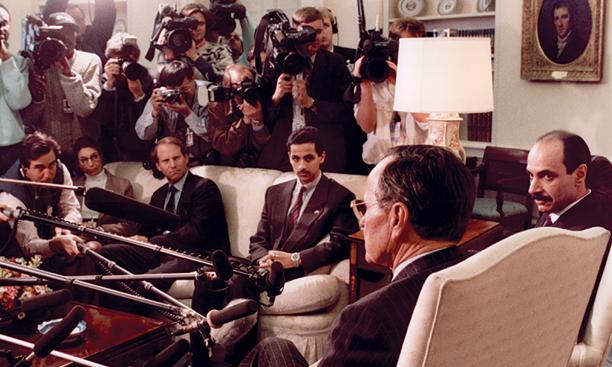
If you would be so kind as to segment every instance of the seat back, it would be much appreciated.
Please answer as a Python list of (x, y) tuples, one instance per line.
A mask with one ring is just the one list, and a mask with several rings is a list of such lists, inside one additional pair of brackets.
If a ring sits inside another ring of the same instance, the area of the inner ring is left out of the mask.
[(555, 366), (565, 366), (570, 358), (608, 240), (610, 233), (602, 228), (593, 228), (580, 232), (547, 227), (531, 229), (509, 237), (456, 265), (429, 276), (422, 289), (410, 322), (399, 359), (398, 366)]
[(483, 158), (483, 166), (480, 174), (478, 192), (478, 197), (483, 197), (485, 190), (496, 190), (500, 187), (498, 184), (500, 180), (511, 179), (508, 183), (503, 185), (503, 191), (514, 194), (523, 195), (527, 194), (529, 182), (526, 170), (528, 151), (520, 149), (486, 146)]
[(606, 158), (602, 156), (592, 156), (591, 167), (587, 175), (587, 184), (590, 189), (605, 193), (608, 197), (612, 198), (612, 163)]

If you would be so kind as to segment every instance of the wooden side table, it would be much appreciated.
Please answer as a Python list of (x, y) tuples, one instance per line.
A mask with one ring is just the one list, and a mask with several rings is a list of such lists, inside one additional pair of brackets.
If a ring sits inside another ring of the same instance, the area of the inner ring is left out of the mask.
[[(381, 265), (367, 263), (365, 260), (365, 251), (364, 240), (362, 230), (349, 236), (350, 244), (350, 276), (349, 280), (350, 290), (350, 302), (352, 303), (364, 296), (382, 287), (390, 282), (392, 275), (391, 270)], [(468, 226), (464, 235), (457, 245), (469, 251), (480, 251), (501, 239), (503, 228), (499, 223), (490, 221), (475, 219), (470, 219)]]

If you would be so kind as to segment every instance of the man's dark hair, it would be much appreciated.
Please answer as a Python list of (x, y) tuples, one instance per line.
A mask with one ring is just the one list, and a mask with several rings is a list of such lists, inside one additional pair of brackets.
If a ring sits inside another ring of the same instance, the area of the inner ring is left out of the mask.
[(19, 158), (20, 164), (23, 167), (29, 167), (31, 160), (36, 159), (52, 151), (56, 154), (54, 155), (59, 158), (61, 151), (59, 144), (51, 137), (41, 132), (34, 132), (34, 133), (27, 135), (22, 142)]
[(573, 28), (573, 24), (574, 20), (573, 18), (575, 13), (572, 5), (570, 1), (564, 0), (557, 0), (553, 5), (551, 9), (551, 17), (552, 18), (554, 23), (554, 11), (560, 8), (567, 8), (570, 18), (570, 28)]
[(102, 151), (97, 141), (90, 137), (85, 136), (78, 138), (74, 145), (72, 151), (77, 162), (78, 160), (78, 155), (81, 149), (86, 148), (90, 148), (96, 150), (102, 159)]
[(307, 126), (303, 128), (292, 132), (288, 138), (286, 145), (287, 151), (291, 151), (290, 150), (291, 145), (296, 144), (314, 143), (317, 154), (320, 155), (324, 152), (320, 139), (320, 131), (317, 127)]
[(182, 141), (175, 137), (171, 136), (168, 136), (163, 138), (158, 141), (153, 149), (152, 149), (150, 158), (152, 162), (158, 163), (157, 151), (157, 147), (164, 144), (174, 145), (179, 147), (181, 152), (184, 156), (188, 156), (189, 151), (186, 145)]
[(294, 26), (298, 26), (302, 23), (308, 23), (313, 22), (319, 20), (323, 20), (323, 16), (321, 12), (317, 8), (313, 7), (303, 7), (296, 10), (293, 14), (292, 20)]
[(591, 165), (591, 153), (589, 148), (585, 141), (580, 136), (564, 130), (554, 130), (543, 135), (537, 139), (537, 142), (543, 141), (544, 142), (553, 140), (560, 141), (563, 145), (563, 164), (565, 165), (567, 173), (569, 174), (573, 173), (580, 164), (585, 164), (587, 167), (587, 176), (590, 171)]
[(425, 28), (425, 24), (419, 20), (410, 17), (406, 17), (397, 19), (390, 24), (389, 29), (389, 37), (392, 38), (399, 39), (401, 32), (407, 31), (411, 33), (414, 37), (425, 37), (426, 32)]
[(472, 175), (463, 163), (449, 150), (441, 147), (426, 145), (415, 145), (411, 146), (399, 146), (391, 149), (387, 156), (395, 157), (392, 161), (387, 164), (381, 175), (378, 186), (377, 199), (383, 208), (389, 208), (393, 203), (400, 202), (407, 206), (411, 224), (419, 236), (424, 239), (448, 240), (455, 241), (459, 240), (465, 232), (473, 207), (475, 199), (475, 187)]
[(186, 77), (190, 80), (193, 79), (194, 71), (193, 73), (193, 68), (183, 61), (179, 60), (174, 60), (164, 66), (161, 71), (159, 77), (159, 82), (161, 86), (177, 87), (181, 85)]

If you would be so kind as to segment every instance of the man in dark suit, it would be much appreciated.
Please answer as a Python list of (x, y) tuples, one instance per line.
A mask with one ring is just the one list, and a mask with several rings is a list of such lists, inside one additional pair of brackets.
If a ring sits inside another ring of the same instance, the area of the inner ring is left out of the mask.
[(589, 40), (584, 38), (580, 31), (575, 25), (576, 20), (575, 16), (576, 12), (573, 9), (572, 2), (565, 0), (558, 0), (552, 7), (552, 23), (554, 30), (551, 35), (553, 38), (544, 40), (543, 50), (548, 58), (552, 61), (558, 64), (567, 64), (578, 58), (584, 52)]
[(586, 143), (580, 136), (561, 130), (556, 130), (548, 133), (539, 138), (530, 151), (528, 157), (527, 168), (530, 178), (529, 192), (534, 200), (541, 215), (535, 227), (551, 226), (573, 230), (581, 230), (592, 227), (600, 226), (612, 231), (612, 204), (609, 196), (602, 192), (592, 190), (588, 187), (587, 176), (591, 174), (591, 153)]
[[(167, 137), (158, 141), (152, 153), (157, 169), (162, 172), (168, 182), (153, 193), (150, 204), (177, 214), (180, 219), (180, 227), (170, 232), (161, 233), (155, 228), (144, 228), (140, 231), (147, 236), (136, 236), (137, 239), (174, 249), (205, 254), (219, 249), (229, 253), (229, 241), (221, 194), (216, 184), (212, 181), (190, 173), (188, 169), (188, 150), (181, 141), (173, 137)], [(112, 259), (122, 266), (135, 273), (155, 273), (186, 272), (196, 270), (197, 264), (130, 245), (120, 244), (104, 245), (98, 252), (102, 255)], [(161, 288), (169, 288), (173, 281), (157, 281), (156, 285)]]
[(322, 167), (324, 171), (344, 172), (346, 163), (344, 124), (352, 115), (352, 106), (343, 101), (343, 95), (350, 82), (350, 75), (342, 57), (337, 54), (321, 50), (321, 33), (323, 29), (322, 15), (315, 7), (305, 7), (297, 10), (293, 16), (293, 25), (298, 29), (308, 26), (314, 28), (317, 33), (316, 40), (300, 47), (301, 52), (310, 62), (312, 67), (296, 75), (279, 72), (266, 82), (276, 84), (271, 99), (271, 104), (267, 109), (268, 116), (267, 121), (274, 121), (271, 131), (271, 139), (261, 152), (258, 165), (262, 167), (287, 171), (291, 168), (284, 151), (284, 145), (291, 132), (306, 126), (313, 126), (320, 129), (323, 148), (327, 152), (328, 158)]
[[(364, 233), (366, 261), (386, 266), (393, 270), (393, 279), (390, 284), (345, 308), (333, 325), (320, 366), (395, 366), (397, 362), (407, 328), (420, 291), (425, 280), (430, 274), (460, 262), (466, 256), (453, 245), (463, 236), (471, 213), (475, 196), (473, 180), (468, 170), (452, 152), (440, 147), (416, 145), (397, 147), (373, 169), (369, 176), (363, 201), (355, 201), (352, 205), (360, 219), (360, 225)], [(242, 366), (307, 366), (306, 362), (292, 343), (282, 339), (274, 338), (265, 340), (256, 347), (243, 362)]]

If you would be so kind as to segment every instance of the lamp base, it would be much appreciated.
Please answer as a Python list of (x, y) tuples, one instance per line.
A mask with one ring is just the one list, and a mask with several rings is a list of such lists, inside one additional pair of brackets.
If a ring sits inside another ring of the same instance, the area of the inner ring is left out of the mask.
[(431, 113), (428, 119), (428, 136), (424, 144), (447, 147), (451, 150), (465, 163), (466, 159), (466, 154), (460, 140), (459, 129), (462, 118), (456, 113), (447, 113), (443, 114), (439, 113)]

